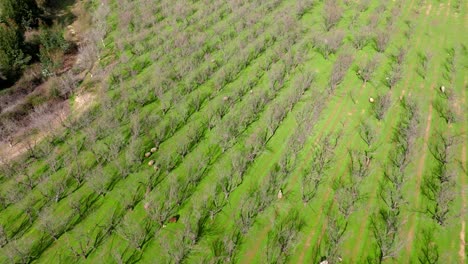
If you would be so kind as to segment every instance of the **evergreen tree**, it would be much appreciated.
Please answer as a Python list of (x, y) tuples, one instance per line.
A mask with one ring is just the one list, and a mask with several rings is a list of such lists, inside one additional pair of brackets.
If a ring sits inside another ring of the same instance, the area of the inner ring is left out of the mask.
[(12, 82), (16, 78), (19, 76), (24, 67), (29, 61), (31, 58), (22, 51), (23, 37), (20, 30), (17, 30), (14, 25), (7, 25), (3, 23), (0, 23), (0, 81)]
[(0, 0), (0, 7), (1, 13), (0, 18), (0, 22), (11, 24), (11, 20), (12, 21), (17, 24), (22, 31), (30, 27), (37, 26), (40, 12), (35, 0)]

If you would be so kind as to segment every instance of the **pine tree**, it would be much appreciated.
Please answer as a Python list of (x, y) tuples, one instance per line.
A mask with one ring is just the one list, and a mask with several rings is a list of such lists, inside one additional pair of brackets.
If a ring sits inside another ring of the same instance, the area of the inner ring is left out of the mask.
[(19, 29), (23, 30), (27, 29), (31, 27), (37, 26), (40, 12), (35, 0), (0, 0), (0, 7), (1, 13), (0, 18), (0, 22), (11, 24), (11, 20), (12, 21), (19, 26)]
[(14, 81), (15, 78), (19, 76), (24, 67), (29, 61), (31, 59), (29, 55), (24, 54), (21, 48), (23, 41), (23, 36), (20, 30), (17, 30), (13, 24), (7, 25), (3, 23), (0, 23), (0, 80), (10, 82)]

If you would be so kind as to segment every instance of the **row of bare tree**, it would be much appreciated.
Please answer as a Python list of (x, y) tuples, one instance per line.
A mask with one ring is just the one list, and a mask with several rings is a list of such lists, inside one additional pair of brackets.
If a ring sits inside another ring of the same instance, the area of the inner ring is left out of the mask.
[(400, 119), (393, 133), (392, 142), (393, 146), (390, 151), (388, 157), (388, 161), (384, 168), (383, 178), (379, 183), (378, 195), (382, 203), (378, 212), (374, 213), (371, 218), (371, 227), (376, 245), (375, 251), (373, 255), (369, 256), (369, 260), (380, 263), (386, 259), (396, 257), (404, 244), (398, 240), (397, 235), (402, 223), (402, 218), (400, 214), (402, 210), (402, 206), (406, 203), (402, 193), (402, 189), (406, 178), (406, 169), (411, 160), (412, 149), (417, 136), (418, 124), (418, 109), (416, 103), (409, 99), (404, 98), (401, 102), (402, 111), (400, 115)]

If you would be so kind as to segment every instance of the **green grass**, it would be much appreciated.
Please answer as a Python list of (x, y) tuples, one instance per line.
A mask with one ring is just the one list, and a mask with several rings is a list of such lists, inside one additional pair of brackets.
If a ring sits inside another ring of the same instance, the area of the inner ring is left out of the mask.
[[(466, 80), (468, 57), (466, 49), (466, 4), (457, 0), (450, 4), (436, 1), (403, 1), (397, 18), (391, 14), (399, 2), (369, 1), (369, 7), (361, 12), (356, 11), (358, 2), (340, 3), (344, 13), (335, 28), (344, 32), (344, 43), (336, 53), (325, 59), (313, 44), (313, 39), (323, 31), (321, 24), (324, 3), (305, 1), (305, 14), (295, 15), (299, 1), (277, 1), (230, 3), (220, 2), (218, 7), (208, 11), (207, 1), (179, 2), (189, 9), (184, 13), (177, 1), (165, 1), (149, 6), (151, 1), (109, 2), (108, 30), (100, 67), (108, 70), (109, 79), (103, 81), (97, 106), (68, 128), (38, 145), (44, 154), (26, 158), (13, 174), (0, 176), (0, 198), (9, 199), (15, 194), (12, 204), (0, 209), (0, 223), (6, 231), (8, 242), (0, 250), (0, 262), (27, 262), (52, 263), (95, 262), (115, 263), (121, 257), (125, 262), (158, 263), (176, 263), (175, 253), (185, 247), (184, 263), (223, 263), (228, 261), (214, 258), (212, 245), (238, 228), (245, 229), (233, 250), (236, 263), (266, 263), (269, 238), (278, 228), (278, 224), (294, 208), (305, 224), (289, 243), (285, 259), (290, 263), (315, 263), (327, 258), (327, 236), (331, 229), (326, 210), (338, 214), (339, 198), (333, 187), (337, 180), (350, 180), (348, 150), (366, 150), (366, 146), (360, 137), (358, 126), (364, 119), (375, 129), (375, 149), (368, 174), (357, 187), (361, 195), (346, 223), (346, 230), (336, 252), (346, 263), (378, 262), (376, 253), (378, 248), (371, 226), (371, 217), (386, 206), (379, 197), (379, 184), (384, 178), (384, 168), (395, 145), (392, 139), (403, 112), (400, 96), (415, 102), (418, 107), (418, 120), (401, 191), (404, 202), (400, 209), (394, 256), (384, 258), (384, 263), (416, 263), (426, 245), (421, 238), (423, 229), (433, 230), (440, 262), (463, 263), (459, 255), (461, 222), (467, 219), (461, 191), (466, 188), (466, 174), (458, 164), (467, 164), (462, 152), (466, 139)], [(450, 149), (449, 171), (453, 173), (454, 200), (450, 204), (446, 223), (442, 226), (421, 211), (431, 203), (421, 192), (421, 184), (431, 173), (436, 162), (429, 151), (433, 134), (440, 130), (450, 135), (460, 135), (458, 144)], [(215, 188), (224, 172), (230, 170), (237, 154), (247, 155), (253, 146), (259, 148), (221, 210), (205, 223), (206, 230), (193, 244), (180, 236), (198, 213), (203, 213), (211, 200), (222, 194)], [(325, 136), (340, 134), (340, 138), (314, 198), (305, 205), (301, 198), (303, 170), (312, 163), (318, 144)], [(237, 220), (246, 201), (254, 201), (252, 190), (260, 193), (282, 158), (290, 156), (296, 132), (302, 133), (305, 140), (298, 143), (291, 170), (280, 174), (280, 179), (264, 208), (257, 212), (250, 225), (241, 227)], [(377, 27), (383, 29), (390, 19), (394, 21), (387, 48), (380, 55), (371, 40), (362, 50), (353, 49), (351, 40), (356, 29), (364, 26), (376, 16), (380, 17)], [(316, 75), (309, 88), (290, 105), (279, 125), (260, 147), (254, 137), (266, 130), (272, 113), (286, 105), (299, 89), (298, 83), (306, 74)], [(180, 215), (179, 222), (162, 227), (150, 218), (144, 207), (146, 203), (168, 200), (174, 208), (169, 215)], [(352, 52), (354, 61), (333, 93), (328, 93), (328, 82), (339, 53)], [(193, 177), (192, 168), (204, 159), (209, 160), (198, 182), (187, 187), (187, 195), (176, 204), (169, 193), (177, 178), (183, 183)], [(457, 113), (457, 122), (448, 125), (432, 105), (443, 84), (453, 96), (447, 102)], [(402, 46), (407, 50), (400, 81), (390, 91), (383, 82), (392, 64), (391, 55), (396, 54)], [(146, 241), (138, 250), (121, 234), (126, 222), (133, 224), (133, 235), (146, 223), (150, 223)], [(379, 63), (370, 82), (363, 84), (356, 74), (356, 66), (378, 54)], [(369, 98), (385, 94), (391, 95), (391, 103), (382, 121), (373, 116)], [(55, 240), (44, 231), (44, 213), (48, 210), (52, 211), (51, 226), (64, 223)], [(65, 185), (64, 193), (58, 201), (48, 200), (42, 194), (63, 180)], [(180, 156), (177, 151), (198, 127), (201, 137), (189, 147), (185, 156)], [(306, 112), (306, 122), (312, 128), (303, 130), (299, 115), (315, 106), (320, 106), (316, 116)], [(224, 109), (225, 113), (210, 129), (206, 126), (214, 109)], [(275, 91), (270, 87), (272, 79), (280, 68), (285, 72), (283, 81)], [(96, 176), (111, 182), (100, 196), (95, 189)], [(226, 128), (238, 124), (227, 146), (220, 143)], [(73, 165), (86, 176), (80, 186), (70, 175)], [(431, 55), (423, 79), (420, 58), (426, 51)], [(266, 98), (255, 113), (250, 113), (253, 100), (264, 94)], [(455, 52), (454, 72), (446, 66), (451, 47)], [(21, 181), (29, 174), (35, 186), (30, 190)], [(151, 176), (160, 173), (161, 180), (147, 189)], [(143, 154), (158, 143), (158, 151), (146, 159)], [(82, 204), (82, 216), (72, 209), (72, 202)], [(86, 249), (86, 257), (72, 255), (81, 247)], [(159, 173), (146, 164), (151, 160), (157, 161)], [(51, 167), (52, 161), (63, 161), (56, 172)], [(280, 187), (285, 195), (280, 201), (275, 197)], [(194, 111), (192, 103), (200, 98), (200, 107)], [(125, 207), (135, 197), (135, 205), (132, 210)], [(413, 28), (409, 37), (405, 36), (409, 23)], [(159, 133), (168, 131), (158, 142)], [(172, 161), (172, 169), (164, 169)], [(32, 213), (29, 220), (28, 207)]]

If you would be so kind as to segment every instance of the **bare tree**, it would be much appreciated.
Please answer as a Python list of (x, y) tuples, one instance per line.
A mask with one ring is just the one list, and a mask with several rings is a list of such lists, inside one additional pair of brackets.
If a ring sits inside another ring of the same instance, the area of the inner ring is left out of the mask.
[(378, 120), (382, 120), (391, 104), (391, 95), (387, 93), (388, 94), (383, 95), (379, 95), (374, 99), (374, 103), (371, 106), (371, 110), (374, 115)]
[(340, 134), (334, 138), (330, 135), (323, 137), (314, 149), (312, 161), (310, 165), (302, 172), (302, 184), (301, 188), (302, 194), (302, 202), (307, 203), (314, 198), (317, 192), (319, 184), (321, 183), (323, 176), (325, 172), (329, 167), (333, 159), (333, 154), (334, 150), (338, 144)]
[(360, 138), (366, 143), (367, 147), (367, 148), (371, 148), (375, 142), (376, 140), (376, 135), (375, 130), (371, 125), (369, 121), (365, 120), (361, 120), (358, 129)]
[(417, 70), (417, 72), (424, 80), (426, 77), (427, 72), (429, 65), (429, 63), (432, 57), (432, 54), (429, 52), (427, 51), (423, 53), (419, 52), (418, 55), (420, 61), (419, 66)]
[(331, 31), (318, 35), (314, 38), (314, 44), (318, 52), (319, 52), (323, 55), (325, 59), (328, 59), (331, 54), (335, 54), (338, 51), (342, 44), (344, 36), (344, 32), (340, 29), (336, 29), (336, 30)]
[(59, 217), (53, 212), (51, 208), (44, 208), (39, 215), (39, 221), (40, 219), (39, 226), (40, 230), (48, 235), (55, 240), (57, 240), (60, 235), (64, 232), (68, 223), (67, 219), (63, 217)]
[(49, 178), (42, 182), (43, 183), (39, 186), (39, 190), (44, 197), (49, 201), (53, 201), (57, 203), (61, 200), (66, 197), (67, 193), (67, 187), (68, 180), (65, 178), (61, 178), (53, 179)]
[(391, 29), (389, 28), (386, 29), (378, 30), (375, 32), (374, 40), (376, 48), (376, 50), (382, 53), (384, 52), (387, 47), (388, 44), (390, 39)]
[(374, 74), (374, 73), (378, 66), (380, 61), (380, 56), (377, 54), (372, 58), (368, 60), (362, 64), (358, 66), (357, 72), (357, 76), (365, 83), (371, 80)]
[(10, 263), (29, 263), (33, 261), (33, 260), (37, 258), (37, 254), (36, 256), (33, 251), (33, 247), (32, 243), (35, 241), (24, 239), (22, 240), (15, 240), (10, 242), (5, 248), (5, 254), (8, 259), (9, 259)]
[(400, 224), (399, 216), (399, 212), (396, 213), (390, 210), (380, 209), (378, 213), (373, 215), (371, 218), (371, 229), (375, 240), (377, 245), (377, 256), (374, 257), (376, 258), (370, 261), (374, 262), (381, 263), (385, 260), (391, 258), (395, 258), (398, 254), (402, 247), (401, 243), (397, 241), (398, 228)]
[(387, 73), (385, 78), (383, 82), (389, 89), (391, 89), (401, 80), (402, 76), (402, 66), (398, 64), (394, 64), (391, 66), (391, 70), (388, 72)]
[(348, 170), (351, 176), (355, 179), (359, 181), (361, 180), (369, 174), (369, 171), (370, 163), (373, 158), (373, 156), (371, 152), (366, 150), (367, 151), (359, 150), (350, 150), (352, 149), (348, 150), (348, 154), (350, 158), (350, 162), (348, 166)]
[(0, 224), (0, 248), (1, 248), (6, 245), (6, 244), (10, 242), (9, 241), (8, 234), (7, 233), (4, 225)]
[(420, 237), (421, 244), (422, 246), (418, 255), (418, 259), (420, 263), (431, 264), (435, 264), (440, 263), (439, 260), (439, 249), (437, 244), (434, 238), (434, 230), (430, 228), (426, 228), (422, 230)]
[(441, 226), (444, 226), (448, 217), (448, 213), (450, 212), (450, 208), (451, 204), (455, 197), (453, 190), (454, 190), (455, 184), (452, 182), (447, 182), (441, 183), (434, 177), (428, 177), (424, 178), (421, 188), (422, 193), (431, 203), (427, 205), (426, 209), (426, 213)]
[(339, 54), (333, 66), (329, 81), (329, 92), (332, 93), (340, 83), (341, 83), (345, 76), (354, 59), (352, 55), (349, 53), (346, 52)]
[(235, 262), (237, 258), (237, 249), (240, 244), (242, 240), (242, 235), (238, 228), (239, 227), (234, 226), (231, 231), (227, 233), (223, 236), (215, 239), (212, 241), (210, 246), (213, 258), (213, 263), (228, 263)]
[(365, 26), (354, 32), (352, 40), (353, 45), (357, 50), (361, 50), (370, 42), (371, 38), (371, 30), (369, 27)]
[(181, 231), (176, 231), (175, 237), (167, 237), (161, 240), (160, 242), (162, 246), (165, 250), (169, 260), (168, 263), (173, 263), (178, 264), (182, 263), (187, 257), (191, 249), (192, 245), (190, 244), (190, 240), (187, 232)]
[(109, 175), (107, 171), (106, 173), (104, 170), (101, 166), (97, 166), (96, 169), (89, 173), (91, 173), (91, 174), (89, 178), (89, 182), (90, 186), (97, 194), (101, 196), (105, 196), (107, 193), (112, 183), (112, 175)]
[(454, 123), (456, 120), (456, 116), (454, 112), (451, 107), (448, 103), (446, 99), (439, 98), (435, 98), (437, 99), (433, 100), (432, 104), (434, 108), (439, 115), (447, 124)]
[(281, 219), (275, 222), (273, 228), (269, 231), (267, 241), (267, 247), (265, 252), (266, 256), (266, 263), (286, 263), (290, 255), (293, 248), (294, 244), (298, 238), (301, 230), (305, 226), (305, 221), (301, 217), (296, 209), (290, 209), (285, 216)]
[(340, 20), (342, 16), (343, 11), (341, 7), (339, 6), (338, 1), (334, 0), (329, 0), (325, 1), (323, 14), (324, 24), (326, 31), (328, 31), (337, 24)]
[(328, 209), (327, 216), (327, 222), (325, 234), (325, 238), (323, 243), (325, 244), (325, 250), (326, 260), (330, 263), (339, 263), (341, 259), (339, 250), (341, 246), (344, 241), (344, 235), (347, 229), (348, 225), (348, 221), (342, 217), (339, 213), (335, 213), (332, 209)]
[(146, 243), (151, 239), (152, 235), (151, 229), (152, 227), (150, 221), (145, 221), (142, 223), (132, 218), (127, 214), (123, 219), (119, 226), (118, 226), (116, 231), (118, 235), (124, 239), (136, 250), (141, 251)]
[(96, 240), (91, 231), (84, 231), (80, 230), (71, 242), (69, 238), (67, 240), (67, 244), (68, 248), (74, 257), (78, 258), (87, 259), (88, 257), (95, 248), (96, 247), (95, 242)]

